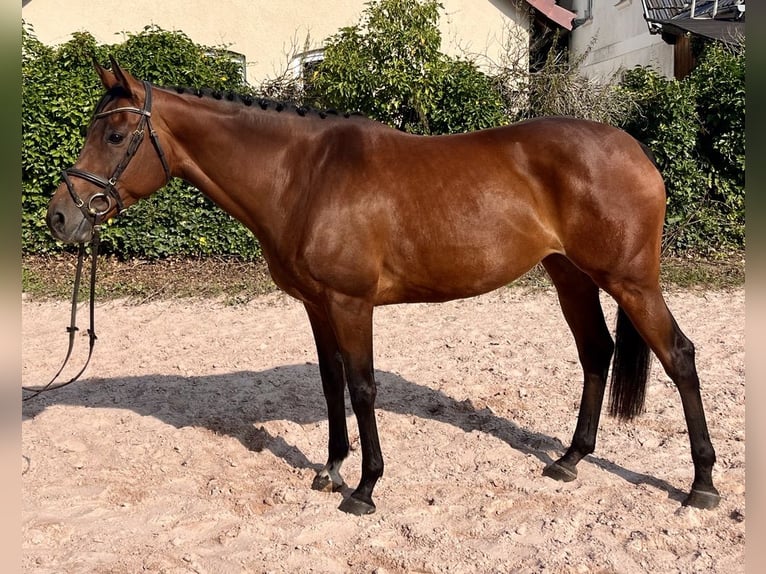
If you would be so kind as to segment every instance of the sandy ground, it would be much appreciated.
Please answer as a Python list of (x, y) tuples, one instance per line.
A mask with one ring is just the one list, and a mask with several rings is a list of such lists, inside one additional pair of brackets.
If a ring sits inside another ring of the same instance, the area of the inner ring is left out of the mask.
[[(98, 344), (85, 380), (22, 405), (23, 571), (41, 573), (168, 573), (310, 572), (428, 573), (744, 572), (745, 532), (745, 292), (675, 292), (668, 295), (669, 306), (696, 347), (711, 435), (719, 459), (713, 475), (724, 499), (715, 511), (700, 511), (679, 505), (693, 478), (688, 441), (678, 393), (655, 361), (647, 394), (647, 413), (629, 424), (603, 416), (596, 453), (580, 463), (578, 480), (563, 484), (541, 476), (543, 467), (567, 448), (576, 419), (582, 380), (574, 346), (552, 291), (505, 289), (474, 299), (441, 304), (385, 307), (376, 311), (376, 374), (379, 385), (377, 417), (387, 469), (375, 492), (378, 512), (365, 518), (346, 515), (336, 507), (351, 490), (330, 494), (310, 490), (311, 480), (326, 458), (327, 423), (312, 338), (302, 307), (279, 293), (232, 307), (216, 301), (106, 302), (97, 307)], [(23, 384), (46, 382), (63, 358), (68, 311), (66, 303), (23, 301)], [(357, 485), (361, 456), (355, 422), (348, 407), (352, 451), (342, 471), (348, 485)], [(615, 306), (604, 300), (611, 325)]]

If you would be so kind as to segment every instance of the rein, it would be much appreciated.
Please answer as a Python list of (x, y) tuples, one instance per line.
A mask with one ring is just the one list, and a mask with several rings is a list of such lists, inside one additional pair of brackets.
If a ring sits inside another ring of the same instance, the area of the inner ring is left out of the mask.
[[(138, 124), (132, 135), (125, 155), (108, 179), (93, 173), (73, 167), (62, 170), (62, 176), (71, 197), (75, 204), (82, 212), (86, 219), (93, 219), (91, 245), (89, 309), (89, 350), (85, 364), (72, 378), (65, 382), (54, 384), (66, 366), (71, 356), (75, 339), (75, 333), (79, 330), (76, 324), (77, 302), (86, 248), (85, 243), (80, 243), (73, 290), (70, 325), (66, 328), (69, 335), (68, 347), (63, 363), (55, 375), (45, 386), (37, 388), (21, 386), (23, 390), (34, 393), (22, 399), (24, 401), (31, 399), (46, 391), (58, 389), (77, 381), (84, 372), (90, 362), (97, 337), (95, 331), (95, 299), (96, 265), (100, 242), (100, 228), (105, 216), (116, 206), (118, 216), (126, 210), (116, 187), (119, 179), (135, 155), (143, 140), (146, 128), (148, 128), (150, 138), (161, 162), (167, 181), (171, 180), (171, 174), (165, 155), (159, 142), (158, 136), (151, 123), (152, 88), (149, 82), (144, 81), (145, 99), (143, 108), (131, 107), (122, 107), (98, 113), (94, 116), (94, 121), (113, 114), (126, 112), (141, 115)], [(104, 191), (93, 194), (87, 201), (82, 200), (76, 192), (70, 176), (79, 177), (99, 187)], [(98, 210), (97, 203), (106, 199), (106, 207)]]
[(95, 331), (95, 298), (96, 266), (100, 240), (100, 225), (94, 225), (93, 236), (91, 242), (90, 282), (89, 305), (89, 327), (87, 331), (89, 338), (89, 349), (87, 358), (82, 368), (70, 379), (62, 383), (54, 384), (63, 371), (71, 356), (75, 340), (75, 334), (79, 329), (76, 324), (78, 296), (86, 247), (85, 243), (80, 243), (72, 297), (70, 325), (66, 329), (69, 334), (68, 348), (62, 365), (50, 381), (42, 387), (38, 388), (21, 386), (23, 390), (33, 393), (22, 399), (23, 402), (31, 399), (46, 391), (58, 389), (77, 381), (84, 372), (90, 362), (97, 337)]

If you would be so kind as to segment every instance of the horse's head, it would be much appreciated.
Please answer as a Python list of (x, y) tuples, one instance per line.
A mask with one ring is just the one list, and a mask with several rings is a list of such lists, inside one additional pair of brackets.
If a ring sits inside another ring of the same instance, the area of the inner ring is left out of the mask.
[(161, 136), (154, 130), (151, 113), (152, 103), (152, 88), (148, 83), (137, 80), (119, 67), (115, 60), (110, 57), (112, 65), (111, 71), (96, 64), (96, 69), (107, 92), (98, 105), (87, 133), (86, 140), (74, 167), (63, 171), (63, 181), (56, 190), (48, 205), (47, 222), (54, 237), (66, 242), (86, 242), (91, 238), (94, 226), (118, 214), (142, 197), (149, 195), (164, 185), (170, 177), (170, 171), (160, 143)]

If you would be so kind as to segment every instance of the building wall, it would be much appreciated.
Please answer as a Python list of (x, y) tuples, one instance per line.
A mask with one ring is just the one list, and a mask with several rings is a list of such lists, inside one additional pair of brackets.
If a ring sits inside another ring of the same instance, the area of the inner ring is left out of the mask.
[[(337, 32), (339, 28), (357, 23), (365, 5), (365, 0), (323, 0), (319, 2), (307, 0), (218, 0), (214, 2), (197, 2), (186, 0), (135, 0), (119, 9), (115, 9), (115, 2), (103, 0), (25, 0), (22, 4), (22, 18), (33, 27), (37, 38), (49, 46), (67, 42), (74, 31), (88, 31), (101, 43), (117, 43), (123, 41), (125, 32), (140, 32), (147, 25), (157, 25), (163, 29), (184, 31), (195, 43), (211, 46), (224, 46), (245, 56), (247, 64), (246, 76), (250, 83), (256, 84), (264, 79), (277, 76), (286, 70), (293, 54), (304, 50), (320, 48), (324, 39)], [(528, 25), (524, 11), (519, 12), (513, 0), (443, 0), (444, 10), (440, 23), (443, 40), (443, 51), (453, 55), (463, 52), (485, 53), (494, 58), (501, 48), (505, 30), (509, 28), (521, 30), (524, 39)]]
[(575, 55), (584, 53), (593, 39), (595, 43), (584, 63), (583, 70), (586, 75), (603, 79), (622, 69), (629, 69), (637, 65), (651, 66), (667, 77), (673, 77), (673, 47), (665, 43), (660, 36), (650, 34), (644, 19), (641, 0), (574, 0), (573, 9), (580, 17), (584, 17), (589, 3), (592, 7), (592, 19), (572, 30), (570, 42), (570, 48)]

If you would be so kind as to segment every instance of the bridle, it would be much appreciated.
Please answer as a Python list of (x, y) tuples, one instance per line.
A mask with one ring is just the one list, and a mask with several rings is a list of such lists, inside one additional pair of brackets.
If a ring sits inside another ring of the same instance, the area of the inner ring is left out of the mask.
[[(118, 215), (123, 213), (126, 209), (116, 187), (121, 176), (135, 155), (142, 142), (147, 128), (153, 145), (162, 164), (166, 179), (165, 183), (171, 179), (170, 170), (165, 155), (159, 142), (158, 136), (151, 123), (152, 90), (150, 82), (144, 81), (145, 97), (143, 108), (131, 107), (121, 107), (94, 114), (94, 121), (119, 113), (132, 113), (140, 115), (139, 123), (133, 133), (124, 156), (108, 179), (88, 171), (73, 167), (67, 168), (61, 172), (68, 191), (76, 206), (81, 210), (85, 217), (94, 219), (94, 232), (100, 224), (102, 219), (116, 204)], [(70, 176), (78, 177), (96, 185), (104, 190), (91, 196), (87, 202), (78, 196), (71, 181)], [(106, 200), (107, 207), (101, 210), (97, 209), (94, 201)]]
[[(68, 191), (75, 204), (82, 212), (86, 219), (93, 219), (93, 231), (91, 240), (90, 295), (89, 301), (90, 319), (90, 326), (87, 331), (89, 338), (89, 352), (84, 365), (70, 380), (53, 385), (68, 362), (74, 346), (75, 334), (79, 329), (76, 325), (77, 304), (83, 264), (86, 248), (85, 243), (80, 243), (72, 298), (70, 326), (66, 328), (69, 335), (68, 349), (61, 367), (50, 381), (42, 387), (36, 388), (22, 386), (22, 389), (34, 393), (21, 400), (25, 401), (37, 396), (43, 392), (60, 388), (77, 381), (89, 364), (97, 337), (95, 333), (95, 296), (96, 264), (100, 241), (100, 228), (106, 215), (116, 206), (118, 215), (122, 214), (126, 209), (116, 188), (120, 177), (135, 155), (142, 142), (147, 128), (154, 147), (162, 164), (167, 184), (172, 176), (156, 132), (151, 123), (152, 88), (149, 82), (144, 81), (145, 99), (143, 108), (131, 107), (121, 107), (94, 114), (93, 121), (118, 113), (134, 113), (140, 116), (138, 124), (132, 135), (125, 155), (108, 179), (88, 171), (73, 167), (63, 170), (62, 175)], [(86, 202), (75, 192), (70, 176), (83, 179), (100, 187), (104, 191), (93, 194)], [(106, 209), (97, 209), (96, 201), (106, 200)]]

